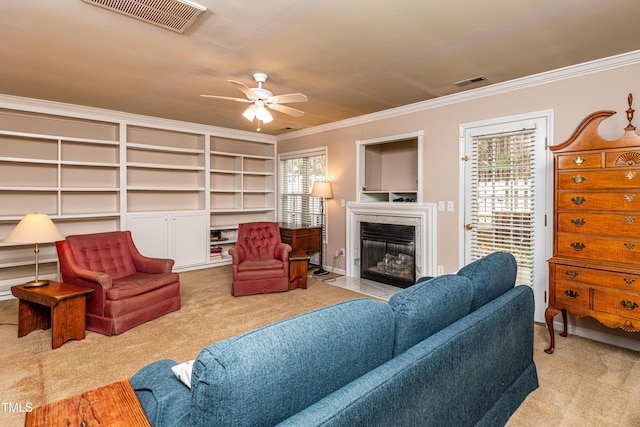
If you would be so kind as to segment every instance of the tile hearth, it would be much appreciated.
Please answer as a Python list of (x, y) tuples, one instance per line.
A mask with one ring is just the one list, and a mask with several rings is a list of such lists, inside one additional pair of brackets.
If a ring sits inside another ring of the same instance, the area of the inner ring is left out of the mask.
[(343, 276), (334, 278), (336, 279), (332, 281), (330, 280), (325, 282), (328, 284), (343, 288), (366, 295), (388, 301), (391, 296), (397, 292), (403, 289), (366, 279)]

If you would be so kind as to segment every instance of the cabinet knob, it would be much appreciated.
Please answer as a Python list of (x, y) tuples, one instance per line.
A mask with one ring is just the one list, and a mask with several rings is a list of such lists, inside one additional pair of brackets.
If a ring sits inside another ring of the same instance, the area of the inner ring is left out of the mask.
[(580, 205), (586, 201), (586, 200), (584, 197), (580, 196), (575, 196), (577, 197), (572, 197), (571, 200), (575, 205)]
[(586, 181), (586, 177), (580, 175), (576, 175), (571, 177), (572, 182), (573, 182), (578, 185)]
[(586, 222), (584, 219), (580, 218), (573, 218), (575, 219), (571, 219), (571, 223), (575, 226), (578, 227), (582, 227)]
[(572, 160), (576, 165), (580, 166), (586, 159), (585, 157), (576, 157)]
[(635, 219), (637, 218), (628, 216), (624, 218), (624, 220), (627, 224), (631, 225), (632, 224), (637, 220)]
[(579, 275), (577, 271), (573, 270), (566, 270), (565, 273), (568, 277), (573, 279)]
[(629, 180), (631, 180), (635, 178), (636, 176), (636, 172), (634, 171), (628, 171), (623, 175)]
[(623, 278), (624, 281), (627, 286), (631, 286), (635, 283), (635, 279), (629, 278)]
[(625, 248), (630, 251), (634, 250), (636, 246), (634, 243), (624, 243)]
[(632, 311), (638, 307), (638, 303), (627, 300), (627, 301), (624, 300), (619, 303), (623, 306), (625, 310)]
[(569, 298), (572, 299), (576, 299), (579, 295), (579, 293), (572, 290), (567, 290), (563, 293)]
[(630, 203), (634, 201), (636, 197), (636, 195), (634, 194), (625, 194), (624, 197), (625, 200)]
[(586, 247), (583, 243), (577, 242), (573, 242), (572, 241), (571, 246), (575, 251), (581, 251)]

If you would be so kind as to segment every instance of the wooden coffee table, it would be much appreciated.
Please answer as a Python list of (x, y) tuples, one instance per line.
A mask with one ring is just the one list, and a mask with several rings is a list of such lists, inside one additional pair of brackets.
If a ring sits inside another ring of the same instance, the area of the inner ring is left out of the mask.
[(38, 407), (25, 414), (25, 426), (101, 426), (118, 427), (151, 426), (129, 381), (125, 379), (63, 400)]
[(22, 337), (36, 329), (52, 329), (52, 348), (56, 349), (70, 339), (83, 340), (85, 335), (86, 298), (93, 294), (93, 289), (81, 286), (53, 281), (49, 281), (48, 285), (37, 287), (25, 287), (25, 285), (18, 285), (11, 288), (12, 294), (19, 299), (18, 337)]

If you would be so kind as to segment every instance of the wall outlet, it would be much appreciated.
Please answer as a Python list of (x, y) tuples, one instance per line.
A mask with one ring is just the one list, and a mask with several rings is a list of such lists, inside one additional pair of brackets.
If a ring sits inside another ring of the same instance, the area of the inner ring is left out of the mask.
[(438, 201), (438, 211), (442, 211), (441, 212), (445, 211), (445, 202), (443, 201)]
[(340, 251), (340, 255), (343, 256), (345, 256), (346, 253), (344, 248), (342, 248), (338, 251)]
[(437, 268), (437, 272), (438, 276), (446, 274), (444, 272), (444, 266), (440, 265), (438, 265)]
[(334, 257), (337, 258), (341, 256), (345, 256), (345, 252), (344, 248), (341, 248), (334, 253)]
[(454, 212), (454, 201), (447, 201), (447, 211), (450, 212)]

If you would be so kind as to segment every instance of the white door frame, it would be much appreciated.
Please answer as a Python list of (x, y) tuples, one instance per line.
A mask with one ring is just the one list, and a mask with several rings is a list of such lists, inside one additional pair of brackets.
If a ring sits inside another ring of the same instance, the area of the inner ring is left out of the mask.
[(459, 150), (461, 162), (459, 169), (459, 223), (460, 229), (458, 246), (459, 250), (458, 258), (461, 267), (467, 263), (468, 245), (468, 239), (464, 229), (466, 222), (466, 216), (468, 200), (467, 193), (468, 163), (463, 160), (467, 154), (467, 136), (471, 134), (474, 129), (483, 128), (489, 133), (501, 126), (508, 126), (516, 122), (538, 120), (545, 126), (544, 132), (546, 137), (540, 175), (544, 180), (543, 187), (545, 191), (539, 200), (543, 201), (544, 221), (543, 230), (537, 228), (536, 241), (543, 245), (543, 250), (537, 251), (534, 261), (535, 270), (533, 277), (537, 277), (534, 284), (535, 306), (534, 321), (544, 323), (544, 314), (547, 304), (548, 280), (548, 271), (546, 260), (552, 256), (553, 248), (553, 157), (547, 147), (553, 145), (553, 109), (535, 112), (475, 122), (464, 123), (459, 126)]

